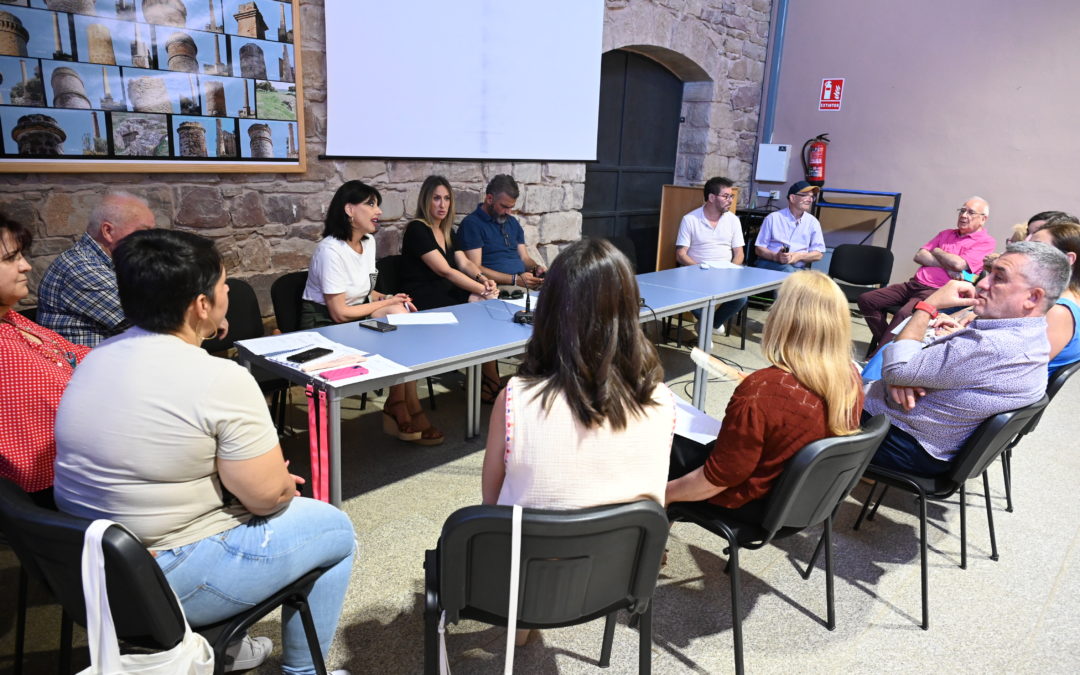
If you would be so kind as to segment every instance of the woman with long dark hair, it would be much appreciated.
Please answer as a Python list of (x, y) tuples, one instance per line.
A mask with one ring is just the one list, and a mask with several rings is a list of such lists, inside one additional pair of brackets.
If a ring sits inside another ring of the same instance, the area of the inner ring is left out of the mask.
[(560, 253), (549, 270), (535, 312), (534, 328), (522, 367), (498, 396), (492, 412), (483, 469), (483, 503), (515, 504), (538, 508), (569, 509), (650, 498), (662, 504), (675, 417), (673, 395), (663, 383), (663, 373), (656, 350), (646, 338), (639, 323), (639, 292), (627, 258), (605, 239), (583, 239)]

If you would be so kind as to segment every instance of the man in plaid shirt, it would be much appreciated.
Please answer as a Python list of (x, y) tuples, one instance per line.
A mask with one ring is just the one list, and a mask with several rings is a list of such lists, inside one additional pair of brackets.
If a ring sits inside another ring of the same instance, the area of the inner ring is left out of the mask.
[(93, 347), (103, 340), (124, 330), (127, 325), (120, 303), (115, 272), (112, 261), (112, 252), (122, 239), (133, 232), (154, 227), (155, 219), (145, 200), (125, 192), (115, 191), (106, 194), (99, 205), (92, 211), (86, 231), (76, 244), (56, 258), (45, 273), (39, 288), (37, 322), (76, 343)]

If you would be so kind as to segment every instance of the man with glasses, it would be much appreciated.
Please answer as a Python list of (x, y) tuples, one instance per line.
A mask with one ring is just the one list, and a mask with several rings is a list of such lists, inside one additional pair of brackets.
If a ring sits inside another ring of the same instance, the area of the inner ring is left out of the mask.
[(810, 263), (822, 259), (825, 249), (820, 223), (809, 211), (820, 189), (805, 181), (798, 181), (790, 186), (788, 193), (788, 207), (771, 213), (764, 219), (756, 241), (755, 250), (757, 267), (787, 272), (810, 267)]
[[(921, 266), (914, 276), (907, 281), (863, 294), (857, 302), (875, 339), (881, 344), (888, 342), (894, 328), (910, 316), (916, 304), (953, 279), (963, 279), (966, 272), (970, 280), (982, 271), (985, 257), (995, 250), (995, 240), (984, 228), (989, 212), (988, 202), (977, 196), (971, 198), (959, 209), (956, 228), (941, 231), (917, 251), (913, 260)], [(891, 306), (902, 306), (890, 323), (886, 321), (884, 310)]]
[(488, 184), (483, 202), (460, 223), (456, 235), (456, 243), (470, 261), (479, 266), (484, 275), (504, 287), (515, 287), (538, 288), (542, 283), (542, 276), (547, 270), (531, 258), (525, 243), (523, 228), (511, 213), (519, 196), (519, 189), (515, 180), (509, 175), (501, 174), (495, 176)]
[[(688, 213), (682, 218), (676, 240), (676, 259), (679, 264), (689, 266), (703, 264), (718, 267), (741, 265), (744, 260), (744, 242), (740, 220), (730, 210), (734, 197), (733, 182), (726, 177), (713, 177), (704, 184), (704, 205)], [(725, 323), (746, 305), (746, 297), (722, 303), (715, 311), (713, 325), (714, 334), (723, 335)], [(695, 310), (694, 314), (700, 318), (700, 310)]]

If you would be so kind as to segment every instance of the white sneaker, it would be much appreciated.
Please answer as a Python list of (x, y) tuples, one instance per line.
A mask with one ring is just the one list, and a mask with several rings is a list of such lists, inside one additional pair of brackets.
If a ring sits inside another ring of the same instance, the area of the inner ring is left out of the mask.
[(720, 325), (722, 326), (713, 329), (713, 335), (722, 337), (726, 335), (726, 329), (724, 325)]
[(242, 639), (234, 642), (227, 647), (225, 655), (225, 672), (239, 672), (253, 669), (261, 665), (273, 650), (273, 641), (267, 637), (251, 637), (245, 634)]
[(349, 671), (345, 669), (339, 669), (330, 672), (330, 675), (351, 675), (350, 671)]

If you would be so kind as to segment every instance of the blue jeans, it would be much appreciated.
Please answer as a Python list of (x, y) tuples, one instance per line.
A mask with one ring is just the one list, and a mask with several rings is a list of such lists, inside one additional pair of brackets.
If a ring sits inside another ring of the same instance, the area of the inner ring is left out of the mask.
[(783, 272), (794, 272), (802, 269), (789, 264), (783, 264), (762, 258), (757, 258), (754, 264), (755, 267)]
[[(297, 497), (283, 511), (268, 517), (254, 517), (248, 523), (175, 549), (159, 551), (156, 560), (180, 600), (189, 623), (198, 626), (220, 621), (247, 610), (285, 585), (316, 568), (329, 568), (312, 587), (309, 603), (324, 656), (328, 651), (336, 630), (351, 570), (355, 547), (355, 535), (350, 519), (337, 508), (319, 501)], [(282, 608), (283, 672), (292, 675), (307, 675), (315, 672), (300, 616), (294, 609)]]
[[(743, 307), (747, 304), (747, 298), (743, 297), (723, 303), (715, 308), (713, 322), (713, 328), (716, 329), (724, 325), (730, 319), (739, 313)], [(702, 310), (692, 310), (692, 313), (700, 322), (701, 318)]]

